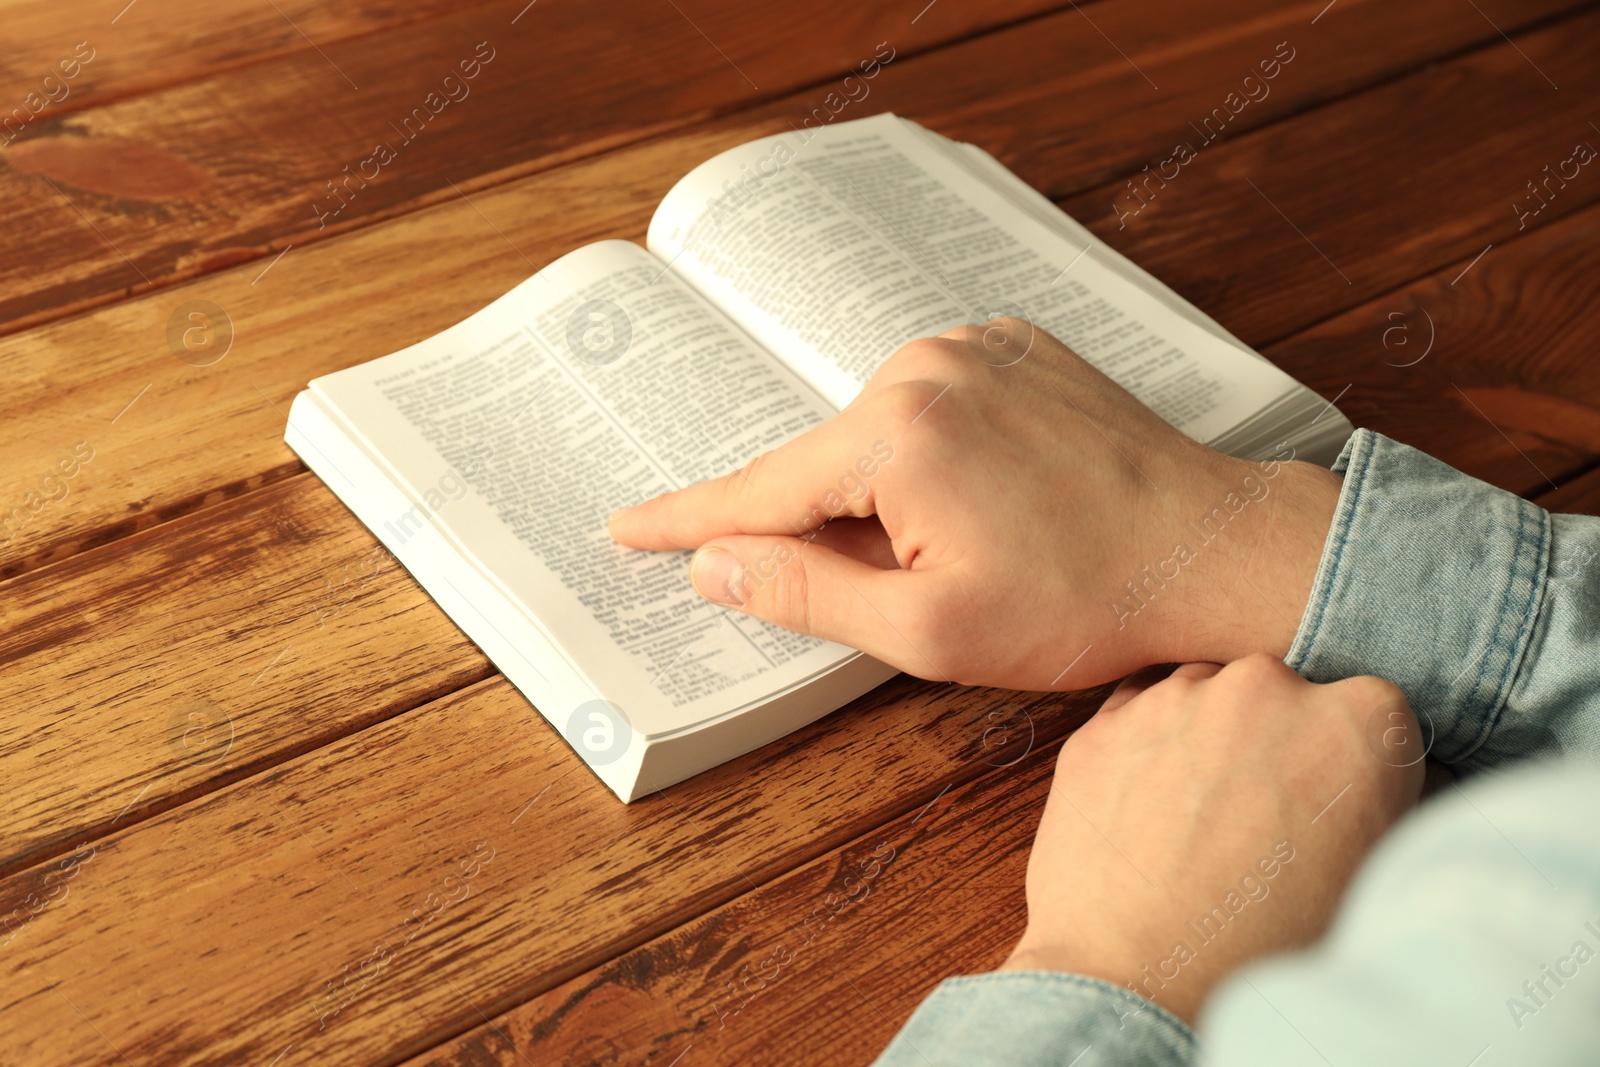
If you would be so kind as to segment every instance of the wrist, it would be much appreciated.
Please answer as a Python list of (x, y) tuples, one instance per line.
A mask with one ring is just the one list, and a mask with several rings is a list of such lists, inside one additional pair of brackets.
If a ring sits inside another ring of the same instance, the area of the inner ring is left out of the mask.
[(1183, 580), (1179, 596), (1168, 598), (1160, 648), (1150, 650), (1149, 662), (1230, 662), (1256, 652), (1285, 657), (1294, 640), (1312, 590), (1342, 486), (1342, 478), (1322, 467), (1301, 461), (1245, 461), (1213, 453), (1204, 478), (1193, 479), (1176, 521), (1182, 545), (1192, 553), (1194, 581)]
[(1098, 963), (1090, 956), (1065, 946), (1030, 943), (1026, 935), (996, 970), (1063, 973), (1096, 979), (1127, 990), (1144, 999), (1158, 1005), (1192, 1026), (1205, 993), (1173, 982), (1159, 980), (1148, 975), (1149, 967), (1139, 968), (1135, 966), (1110, 964), (1108, 960)]
[(1280, 472), (1258, 523), (1247, 531), (1245, 558), (1239, 561), (1235, 589), (1240, 623), (1235, 632), (1232, 659), (1264, 651), (1280, 659), (1286, 657), (1296, 637), (1312, 592), (1343, 485), (1342, 477), (1320, 466), (1300, 461), (1279, 464)]

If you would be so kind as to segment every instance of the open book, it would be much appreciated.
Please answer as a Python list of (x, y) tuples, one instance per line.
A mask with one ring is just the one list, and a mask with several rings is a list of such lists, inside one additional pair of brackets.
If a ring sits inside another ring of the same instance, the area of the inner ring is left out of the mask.
[(1190, 436), (1242, 457), (1264, 456), (1286, 441), (1300, 458), (1330, 462), (1352, 429), (1339, 413), (1088, 232), (982, 151), (888, 114), (748, 143), (700, 165), (675, 185), (652, 216), (646, 247), (614, 239), (573, 250), (462, 323), (397, 353), (315, 379), (294, 401), (285, 438), (620, 798), (630, 801), (776, 739), (884, 682), (892, 669), (852, 649), (788, 632), (705, 601), (689, 585), (686, 553), (652, 554), (621, 548), (606, 533), (609, 511), (730, 471), (835, 414), (900, 344), (1004, 313), (1024, 317), (1063, 340)]

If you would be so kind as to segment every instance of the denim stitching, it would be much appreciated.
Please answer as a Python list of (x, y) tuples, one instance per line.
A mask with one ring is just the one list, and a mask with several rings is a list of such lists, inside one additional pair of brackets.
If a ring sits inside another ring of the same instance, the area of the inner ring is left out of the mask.
[[(1336, 594), (1345, 549), (1359, 512), (1377, 438), (1368, 431), (1357, 430), (1351, 441), (1349, 459), (1346, 465), (1347, 488), (1349, 492), (1348, 507), (1340, 507), (1327, 548), (1329, 565), (1325, 581), (1321, 581), (1313, 592), (1316, 602), (1316, 614), (1307, 634), (1304, 650), (1297, 657), (1298, 663), (1289, 665), (1298, 671), (1310, 663), (1323, 627), (1329, 607)], [(1353, 487), (1348, 484), (1351, 470), (1355, 471)]]
[[(1487, 703), (1476, 696), (1491, 669), (1489, 661), (1497, 652), (1512, 589), (1515, 583), (1519, 554), (1517, 548), (1521, 540), (1524, 517), (1519, 507), (1516, 512), (1517, 525), (1514, 533), (1509, 573), (1502, 586), (1500, 602), (1494, 616), (1494, 626), (1484, 642), (1484, 650), (1477, 658), (1477, 670), (1460, 699), (1463, 711), (1480, 724), (1478, 730), (1463, 741), (1464, 751), (1441, 759), (1451, 764), (1458, 763), (1468, 758), (1484, 744), (1492, 728), (1493, 706), (1489, 707), (1487, 714), (1478, 714), (1471, 705)], [(1441, 694), (1445, 701), (1454, 703), (1456, 699), (1453, 693), (1447, 691)]]
[[(1458, 758), (1458, 762), (1470, 759), (1485, 746), (1500, 722), (1508, 699), (1514, 673), (1526, 654), (1534, 625), (1542, 609), (1544, 586), (1543, 579), (1547, 571), (1551, 536), (1548, 513), (1536, 505), (1519, 499), (1517, 503), (1518, 525), (1514, 546), (1512, 574), (1507, 586), (1495, 632), (1508, 611), (1512, 590), (1526, 581), (1531, 586), (1523, 600), (1535, 609), (1524, 614), (1514, 638), (1505, 652), (1505, 663), (1483, 728), (1469, 750)], [(1532, 515), (1537, 515), (1538, 533), (1536, 540), (1525, 535), (1527, 521)], [(1528, 558), (1527, 547), (1533, 547), (1532, 572), (1524, 579), (1522, 572)]]

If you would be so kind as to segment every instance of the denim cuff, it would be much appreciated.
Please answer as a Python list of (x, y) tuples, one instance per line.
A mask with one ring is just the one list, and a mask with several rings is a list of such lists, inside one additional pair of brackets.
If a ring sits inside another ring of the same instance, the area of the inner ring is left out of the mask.
[(1167, 1011), (1121, 987), (1085, 976), (1054, 972), (1004, 971), (946, 979), (924, 1000), (874, 1067), (982, 1067), (993, 1064), (1021, 1067), (1190, 1067), (1196, 1060), (1196, 1040), (1190, 1028)]
[(1307, 607), (1286, 663), (1313, 682), (1328, 682), (1363, 674), (1383, 677), (1402, 688), (1421, 724), (1430, 755), (1448, 764), (1468, 759), (1490, 738), (1527, 653), (1544, 593), (1551, 542), (1551, 516), (1536, 505), (1466, 475), (1425, 454), (1368, 430), (1357, 430), (1332, 469), (1346, 476)]

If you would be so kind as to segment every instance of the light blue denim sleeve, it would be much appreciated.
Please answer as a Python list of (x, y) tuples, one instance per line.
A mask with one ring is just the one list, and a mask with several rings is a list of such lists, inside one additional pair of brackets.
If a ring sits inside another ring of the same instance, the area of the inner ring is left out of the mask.
[(874, 1067), (1069, 1067), (1188, 1067), (1194, 1063), (1195, 1043), (1190, 1028), (1168, 1012), (1127, 989), (1084, 976), (1052, 972), (1004, 971), (945, 980), (924, 1000)]
[[(1345, 479), (1309, 601), (1287, 663), (1315, 682), (1371, 673), (1400, 685), (1417, 714), (1432, 757), (1465, 769), (1496, 767), (1560, 752), (1593, 761), (1600, 752), (1600, 519), (1555, 515), (1374, 432), (1354, 433), (1335, 466)], [(1315, 1028), (1324, 1044), (1358, 1036), (1367, 1018), (1403, 1030), (1413, 1003), (1418, 1013), (1405, 1041), (1394, 1039), (1410, 1059), (1352, 1053), (1332, 1063), (1454, 1063), (1433, 1053), (1433, 1019), (1445, 1020), (1438, 987), (1466, 996), (1474, 1011), (1511, 1013), (1495, 996), (1511, 997), (1523, 975), (1499, 993), (1511, 973), (1543, 953), (1528, 977), (1572, 954), (1572, 944), (1552, 955), (1585, 907), (1597, 929), (1589, 944), (1600, 951), (1600, 809), (1594, 781), (1528, 780), (1481, 801), (1524, 836), (1512, 837), (1464, 798), (1397, 835), (1359, 884), (1383, 887), (1357, 895), (1328, 942), (1313, 954), (1248, 970), (1230, 986), (1226, 1006), (1205, 1016), (1227, 1042), (1207, 1063), (1327, 1064), (1296, 1031), (1297, 1024)], [(1081, 976), (1024, 972), (947, 979), (926, 999), (877, 1063), (881, 1067), (927, 1064), (1188, 1067), (1198, 1055), (1194, 1036), (1181, 1021), (1123, 988)], [(1596, 987), (1582, 996), (1592, 1022), (1600, 996), (1599, 961), (1587, 972)], [(1300, 984), (1282, 994), (1296, 1015), (1279, 1014), (1272, 998), (1289, 975)], [(1551, 877), (1530, 884), (1528, 850), (1535, 850)], [(1333, 953), (1349, 944), (1356, 958), (1340, 971)], [(1472, 1066), (1545, 1061), (1517, 1055)], [(1464, 926), (1478, 931), (1467, 943), (1454, 940)], [(1459, 1061), (1465, 1067), (1482, 1043)]]
[(1463, 474), (1429, 456), (1369, 430), (1355, 432), (1334, 468), (1346, 476), (1311, 596), (1286, 662), (1312, 681), (1329, 682), (1364, 673), (1386, 678), (1406, 692), (1434, 759), (1470, 770), (1564, 752), (1593, 758), (1600, 753), (1600, 518), (1549, 514), (1535, 504)]
[(1307, 951), (1274, 958), (1236, 972), (1207, 1002), (1199, 1020), (1206, 1067), (1417, 1067), (1428, 1063), (1460, 1067), (1591, 1067), (1600, 1061), (1600, 817), (1600, 773), (1590, 764), (1533, 763), (1511, 771), (1483, 773), (1459, 787), (1448, 787), (1398, 826), (1367, 861), (1350, 889), (1329, 935)]

